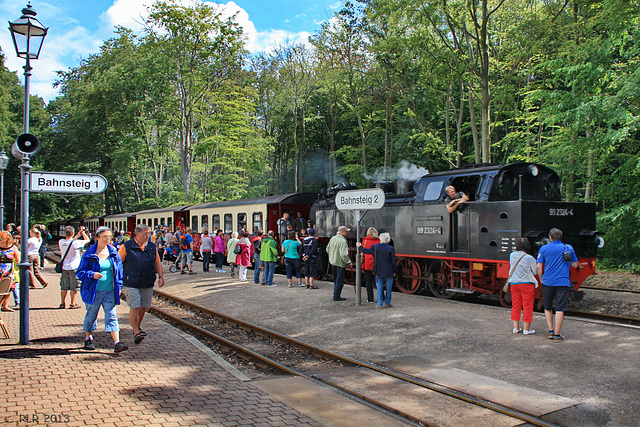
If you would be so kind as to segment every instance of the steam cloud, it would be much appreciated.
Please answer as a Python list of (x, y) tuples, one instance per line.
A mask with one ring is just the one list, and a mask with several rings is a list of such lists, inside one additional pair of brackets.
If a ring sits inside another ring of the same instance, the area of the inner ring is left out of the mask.
[(394, 168), (379, 168), (372, 174), (365, 174), (364, 178), (370, 181), (393, 180), (397, 178), (401, 178), (414, 181), (420, 179), (421, 177), (430, 173), (427, 169), (420, 167), (405, 160), (403, 160)]

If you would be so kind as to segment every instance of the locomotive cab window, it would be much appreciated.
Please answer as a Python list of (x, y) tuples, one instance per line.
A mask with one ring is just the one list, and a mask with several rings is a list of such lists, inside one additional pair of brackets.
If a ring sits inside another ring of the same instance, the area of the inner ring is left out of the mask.
[(443, 191), (444, 183), (443, 181), (434, 181), (428, 183), (424, 193), (423, 200), (428, 201), (435, 201), (440, 198)]
[(480, 175), (470, 175), (468, 176), (463, 176), (457, 177), (452, 180), (450, 185), (456, 188), (456, 192), (462, 192), (469, 197), (469, 201), (475, 201), (478, 188), (478, 184), (480, 183)]

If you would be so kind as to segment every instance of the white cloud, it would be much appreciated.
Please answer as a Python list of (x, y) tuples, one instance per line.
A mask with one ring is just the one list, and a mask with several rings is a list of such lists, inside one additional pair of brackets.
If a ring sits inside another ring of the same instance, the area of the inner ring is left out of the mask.
[[(78, 66), (80, 61), (97, 52), (105, 40), (113, 36), (114, 27), (118, 25), (129, 28), (138, 33), (142, 31), (144, 18), (148, 17), (147, 7), (155, 0), (115, 0), (111, 6), (100, 15), (98, 29), (91, 31), (77, 20), (69, 17), (59, 8), (50, 3), (37, 4), (38, 19), (50, 28), (39, 59), (32, 62), (31, 92), (49, 101), (58, 95), (58, 91), (52, 86), (57, 78), (56, 71)], [(305, 31), (295, 32), (274, 28), (258, 31), (246, 11), (232, 0), (225, 3), (216, 3), (209, 1), (203, 2), (216, 8), (225, 19), (234, 16), (237, 23), (243, 28), (249, 52), (254, 53), (269, 51), (278, 46), (296, 43), (307, 43), (311, 33)], [(16, 57), (9, 31), (0, 31), (0, 46), (5, 54), (5, 64), (11, 71), (16, 71), (22, 82), (24, 60)], [(0, 12), (5, 16), (14, 16), (16, 20), (20, 15), (20, 10), (25, 6), (25, 0), (0, 0)], [(202, 0), (179, 0), (182, 5), (189, 6), (202, 2)], [(306, 16), (301, 14), (297, 18)]]

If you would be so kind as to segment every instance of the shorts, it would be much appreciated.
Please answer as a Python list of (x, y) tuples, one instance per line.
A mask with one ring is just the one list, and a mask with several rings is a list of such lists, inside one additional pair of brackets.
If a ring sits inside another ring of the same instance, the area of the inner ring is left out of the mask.
[(548, 286), (543, 284), (542, 287), (543, 300), (544, 310), (553, 310), (554, 302), (555, 299), (555, 310), (558, 311), (567, 312), (569, 308), (569, 296), (571, 288), (567, 286)]
[(192, 264), (193, 262), (193, 252), (191, 251), (182, 251), (182, 263), (183, 265), (188, 264)]
[(317, 268), (317, 259), (309, 259), (305, 261), (303, 261), (303, 275), (306, 277), (313, 278), (318, 277)]
[(124, 287), (126, 294), (127, 303), (130, 308), (150, 308), (153, 294), (153, 288), (142, 288)]
[(78, 282), (76, 275), (76, 270), (63, 270), (60, 281), (61, 291), (80, 291), (80, 282)]

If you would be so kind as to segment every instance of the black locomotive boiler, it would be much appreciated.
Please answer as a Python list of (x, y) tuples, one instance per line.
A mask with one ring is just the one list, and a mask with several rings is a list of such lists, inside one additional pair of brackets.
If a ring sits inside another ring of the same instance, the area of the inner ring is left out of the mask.
[[(436, 296), (446, 298), (462, 294), (500, 294), (509, 272), (509, 254), (514, 251), (517, 238), (523, 236), (529, 238), (535, 257), (541, 246), (549, 242), (548, 235), (550, 228), (557, 227), (564, 232), (563, 242), (573, 245), (579, 260), (579, 269), (570, 269), (574, 298), (581, 297), (580, 286), (587, 277), (595, 272), (595, 258), (597, 249), (603, 242), (596, 229), (595, 204), (563, 201), (560, 192), (560, 180), (556, 172), (543, 165), (526, 163), (513, 164), (472, 167), (428, 174), (414, 182), (397, 179), (394, 192), (386, 182), (376, 184), (385, 190), (386, 200), (383, 209), (367, 211), (361, 222), (361, 237), (370, 226), (390, 233), (396, 250), (398, 267), (397, 288), (406, 293), (416, 293), (428, 289)], [(338, 191), (355, 187), (341, 185), (327, 190), (312, 207), (311, 216), (316, 225), (317, 235), (325, 245), (340, 225), (352, 225), (354, 221), (348, 211), (336, 210), (335, 195)], [(468, 201), (450, 215), (445, 206), (446, 188), (450, 185), (470, 196)], [(352, 229), (347, 237), (354, 252), (356, 230)], [(502, 304), (509, 305), (508, 296), (501, 295)]]

